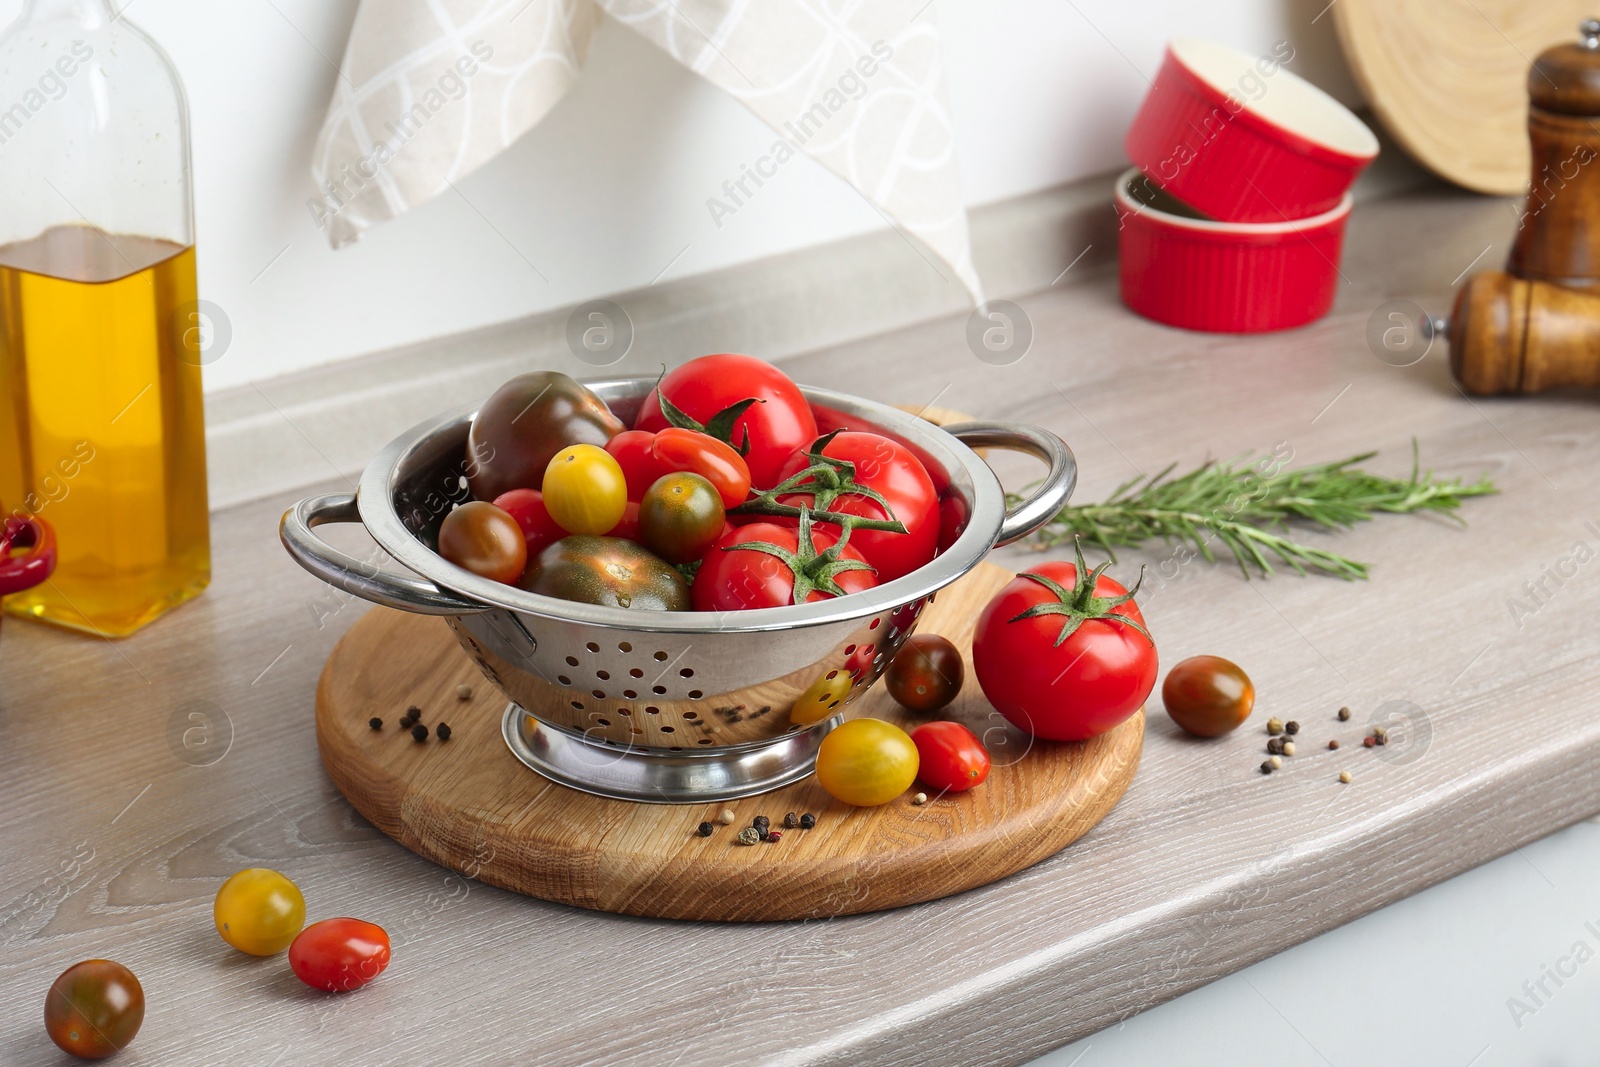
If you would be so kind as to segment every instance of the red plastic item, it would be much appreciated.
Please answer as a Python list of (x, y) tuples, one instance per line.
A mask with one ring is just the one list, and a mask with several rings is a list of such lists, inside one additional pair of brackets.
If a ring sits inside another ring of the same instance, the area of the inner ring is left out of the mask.
[(1279, 222), (1308, 218), (1337, 210), (1350, 185), (1378, 152), (1378, 139), (1353, 113), (1320, 89), (1282, 67), (1281, 53), (1257, 57), (1202, 40), (1171, 41), (1159, 72), (1125, 139), (1125, 149), (1132, 162), (1174, 197), (1211, 219), (1234, 222)]
[(1267, 224), (1223, 223), (1200, 218), (1162, 192), (1135, 168), (1119, 176), (1114, 195), (1119, 221), (1121, 292), (1127, 307), (1148, 318), (1176, 327), (1213, 332), (1250, 333), (1292, 328), (1317, 320), (1329, 310), (1335, 297), (1344, 230), (1353, 203), (1348, 193), (1334, 210), (1304, 220)]
[[(57, 555), (55, 535), (49, 524), (36, 516), (13, 515), (4, 519), (0, 532), (0, 596), (23, 591), (39, 584), (46, 580), (54, 570)], [(11, 553), (14, 547), (31, 547), (25, 555), (13, 557)]]

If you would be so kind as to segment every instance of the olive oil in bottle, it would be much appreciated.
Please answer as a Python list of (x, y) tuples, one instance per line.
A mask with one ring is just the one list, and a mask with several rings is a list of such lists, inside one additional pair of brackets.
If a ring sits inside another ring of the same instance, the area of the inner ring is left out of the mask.
[(45, 518), (57, 531), (60, 555), (52, 580), (6, 601), (7, 611), (112, 636), (127, 634), (205, 589), (210, 573), (203, 412), (197, 338), (184, 339), (196, 293), (194, 249), (162, 240), (109, 234), (85, 225), (55, 226), (34, 240), (0, 246), (0, 410), (0, 502)]
[(20, 17), (0, 34), (0, 510), (35, 514), (57, 532), (58, 564), (50, 580), (4, 600), (5, 611), (105, 636), (126, 635), (201, 592), (211, 577), (201, 371), (209, 322), (197, 301), (188, 110), (180, 77), (161, 47), (106, 0), (25, 0)]

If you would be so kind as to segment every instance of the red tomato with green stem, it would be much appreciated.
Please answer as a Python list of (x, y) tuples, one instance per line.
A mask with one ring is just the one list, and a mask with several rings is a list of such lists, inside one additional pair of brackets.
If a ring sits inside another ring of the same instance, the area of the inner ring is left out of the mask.
[(732, 508), (746, 501), (751, 489), (751, 476), (746, 462), (730, 445), (707, 434), (670, 426), (654, 435), (651, 448), (655, 463), (667, 473), (688, 472), (702, 476), (715, 487), (725, 508)]
[[(782, 468), (796, 450), (802, 449), (817, 436), (816, 420), (810, 407), (796, 384), (774, 366), (752, 356), (727, 353), (698, 357), (667, 373), (643, 402), (634, 428), (654, 432), (672, 426), (701, 431), (729, 443), (743, 456), (756, 487), (776, 486)], [(664, 394), (669, 404), (664, 408), (660, 401)]]
[(906, 448), (887, 437), (868, 432), (844, 431), (819, 439), (810, 449), (793, 454), (781, 472), (785, 482), (811, 471), (791, 492), (778, 496), (778, 503), (870, 519), (898, 521), (905, 529), (904, 534), (888, 530), (856, 529), (850, 542), (877, 571), (879, 584), (894, 580), (929, 563), (937, 553), (940, 534), (940, 514), (937, 490), (922, 463)]
[(386, 932), (375, 924), (352, 918), (334, 918), (317, 922), (305, 928), (290, 945), (288, 957), (292, 970), (308, 986), (330, 992), (342, 992), (357, 989), (373, 979), (386, 968), (390, 960), (390, 941)]
[(1088, 571), (1079, 545), (1075, 563), (1045, 562), (1018, 575), (987, 604), (977, 622), (972, 661), (980, 686), (992, 705), (1016, 727), (1039, 738), (1066, 741), (1084, 740), (1110, 730), (1138, 710), (1152, 691), (1157, 673), (1157, 653), (1133, 594), (1105, 573), (1108, 563)]
[(640, 430), (627, 430), (613, 437), (606, 443), (605, 448), (617, 461), (624, 473), (627, 486), (627, 500), (634, 502), (642, 500), (644, 494), (657, 479), (671, 470), (657, 460), (652, 449), (656, 434)]
[(910, 736), (919, 753), (918, 779), (940, 792), (960, 792), (981, 784), (988, 776), (991, 766), (990, 756), (977, 736), (964, 724), (952, 721), (938, 721), (923, 724), (912, 730)]
[(691, 589), (692, 606), (697, 611), (727, 611), (794, 605), (862, 591), (878, 584), (870, 566), (850, 544), (812, 526), (808, 511), (794, 528), (763, 522), (730, 528), (704, 557)]

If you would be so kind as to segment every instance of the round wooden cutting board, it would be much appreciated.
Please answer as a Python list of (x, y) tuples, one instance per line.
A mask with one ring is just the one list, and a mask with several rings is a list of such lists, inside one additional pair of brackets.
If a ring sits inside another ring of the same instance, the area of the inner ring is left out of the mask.
[[(442, 620), (374, 608), (341, 639), (324, 668), (317, 692), (316, 725), (323, 762), (339, 790), (375, 826), (417, 854), (481, 881), (541, 898), (604, 911), (678, 919), (745, 921), (804, 919), (873, 911), (934, 899), (996, 881), (1056, 853), (1091, 829), (1122, 796), (1140, 760), (1144, 722), (1142, 711), (1108, 734), (1085, 743), (1030, 742), (991, 709), (971, 676), (970, 646), (977, 613), (1011, 573), (984, 563), (939, 595), (924, 613), (918, 630), (943, 634), (967, 652), (969, 678), (961, 697), (938, 717), (963, 720), (985, 741), (995, 762), (988, 781), (973, 790), (912, 805), (908, 797), (878, 808), (852, 808), (834, 801), (810, 778), (763, 796), (709, 805), (638, 804), (596, 797), (552, 783), (517, 761), (501, 737), (505, 698), (476, 670)], [(778, 829), (790, 811), (816, 814), (815, 829), (784, 831), (781, 841), (745, 846), (735, 842), (736, 831), (764, 813)], [(852, 704), (852, 714), (889, 719), (909, 729), (921, 721), (898, 707), (879, 684)], [(421, 707), (423, 724), (448, 723), (451, 739), (416, 742), (397, 725), (408, 705)], [(731, 827), (714, 822), (723, 807), (738, 816)], [(694, 832), (703, 819), (717, 826), (709, 839)], [(461, 683), (473, 687), (470, 701), (455, 696)], [(381, 731), (368, 727), (372, 716), (385, 720)]]
[(1531, 156), (1527, 133), (1527, 76), (1533, 60), (1549, 46), (1578, 39), (1577, 25), (1597, 10), (1589, 0), (1338, 0), (1330, 6), (1344, 53), (1362, 93), (1385, 127), (1414, 158), (1443, 178), (1480, 192), (1514, 196), (1528, 187)]

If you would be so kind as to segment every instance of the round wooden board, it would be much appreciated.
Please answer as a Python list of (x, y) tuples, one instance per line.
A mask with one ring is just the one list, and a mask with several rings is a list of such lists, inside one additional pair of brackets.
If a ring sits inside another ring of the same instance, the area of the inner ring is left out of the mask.
[(1549, 46), (1578, 39), (1577, 24), (1594, 13), (1588, 0), (1340, 0), (1330, 6), (1343, 50), (1362, 93), (1387, 130), (1418, 161), (1443, 178), (1476, 191), (1504, 195), (1523, 193), (1528, 186), (1531, 157), (1527, 133), (1527, 76), (1533, 60)]
[[(1091, 829), (1120, 798), (1136, 770), (1142, 747), (1143, 711), (1101, 738), (1082, 743), (1029, 742), (988, 706), (970, 673), (963, 694), (942, 716), (966, 722), (988, 744), (996, 765), (982, 787), (915, 806), (906, 798), (878, 808), (852, 808), (831, 799), (811, 778), (771, 793), (724, 804), (676, 806), (637, 804), (591, 796), (550, 782), (514, 759), (500, 734), (505, 698), (475, 669), (443, 621), (377, 608), (358, 621), (336, 646), (323, 671), (317, 693), (316, 725), (323, 762), (336, 785), (364, 817), (410, 850), (472, 878), (545, 899), (604, 911), (677, 919), (744, 921), (805, 919), (873, 911), (934, 899), (992, 882), (1051, 856)], [(941, 633), (968, 651), (977, 613), (1011, 573), (989, 563), (944, 590), (924, 613), (919, 630)], [(786, 831), (779, 842), (739, 846), (734, 834), (762, 813), (778, 828), (787, 812), (816, 814), (815, 829)], [(851, 713), (916, 724), (878, 685), (856, 700)], [(428, 726), (448, 722), (451, 740), (415, 742), (396, 722), (413, 703)], [(701, 839), (694, 829), (727, 806), (738, 820)], [(457, 700), (456, 687), (471, 685), (472, 699)], [(384, 719), (382, 731), (369, 728), (373, 716)]]

